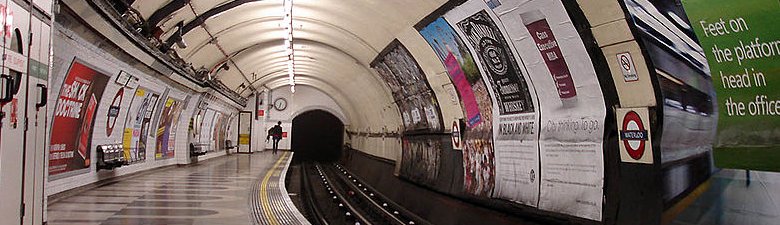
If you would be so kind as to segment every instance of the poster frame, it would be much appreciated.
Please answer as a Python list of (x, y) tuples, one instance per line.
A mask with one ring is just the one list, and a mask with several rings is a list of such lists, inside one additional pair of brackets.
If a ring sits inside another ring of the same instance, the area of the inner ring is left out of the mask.
[[(634, 223), (629, 221), (636, 221), (631, 218), (622, 217), (618, 218), (618, 207), (620, 207), (618, 199), (637, 195), (624, 189), (619, 191), (618, 186), (629, 187), (640, 187), (630, 181), (623, 181), (619, 176), (619, 171), (625, 166), (620, 164), (620, 156), (618, 152), (615, 107), (620, 105), (614, 81), (605, 56), (594, 35), (585, 13), (576, 1), (568, 1), (562, 0), (562, 4), (577, 31), (592, 62), (602, 92), (606, 110), (603, 139), (604, 181), (604, 203), (602, 207), (602, 221), (594, 221), (560, 213), (541, 210), (537, 208), (508, 202), (503, 200), (479, 198), (459, 193), (449, 193), (456, 197), (476, 204), (512, 214), (525, 216), (538, 221), (545, 221), (557, 223), (563, 220), (579, 224), (615, 224), (617, 220), (626, 223)], [(418, 32), (443, 15), (466, 2), (468, 0), (450, 0), (415, 24), (414, 27)], [(648, 171), (650, 168), (638, 168), (642, 171)], [(657, 209), (652, 209), (653, 213), (660, 211)], [(660, 136), (653, 134), (654, 139)], [(655, 146), (653, 151), (658, 151)]]
[[(437, 95), (430, 84), (430, 80), (427, 75), (422, 69), (419, 62), (409, 50), (399, 39), (395, 38), (381, 51), (377, 55), (369, 64), (371, 68), (377, 67), (389, 53), (399, 47), (407, 52), (414, 63), (419, 73), (424, 79), (424, 83), (427, 90), (408, 96), (403, 96), (407, 101), (411, 98), (421, 98), (426, 96), (426, 92), (435, 101), (435, 105), (433, 105), (436, 109), (438, 123), (440, 127), (434, 130), (428, 123), (428, 128), (424, 129), (416, 129), (410, 130), (404, 125), (402, 130), (406, 130), (403, 132), (410, 135), (417, 134), (445, 134), (446, 126), (442, 117), (441, 104)], [(396, 96), (393, 96), (394, 104), (397, 104), (400, 99), (395, 99)], [(401, 107), (397, 107), (399, 111), (399, 115), (403, 113)], [(386, 80), (380, 76), (378, 79), (384, 82)], [(424, 106), (420, 110), (424, 114)], [(390, 90), (392, 95), (393, 95), (392, 90)], [(387, 84), (388, 88), (389, 90), (389, 84)]]
[[(54, 118), (53, 117), (49, 123), (50, 128), (46, 135), (47, 140), (46, 153), (47, 154), (46, 161), (47, 169), (46, 173), (49, 181), (52, 181), (83, 174), (89, 173), (93, 167), (92, 162), (87, 166), (83, 168), (59, 173), (52, 175), (48, 169), (48, 166), (51, 160), (49, 156), (51, 153), (51, 140), (53, 133)], [(59, 100), (59, 96), (62, 91), (62, 86), (76, 62), (106, 76), (106, 87), (111, 81), (111, 75), (103, 69), (92, 64), (77, 56), (73, 56), (67, 68), (64, 72), (62, 79), (58, 84), (60, 88), (57, 94), (55, 102), (51, 114), (54, 116), (55, 110), (60, 103)], [(92, 154), (94, 142), (93, 138), (94, 128), (96, 121), (93, 119), (91, 131), (89, 138), (89, 145), (87, 150), (91, 161), (96, 155)], [(98, 111), (100, 108), (100, 102), (98, 100), (94, 116), (97, 116)], [(101, 101), (103, 97), (101, 92)], [(105, 86), (103, 91), (105, 93)], [(52, 75), (53, 78), (56, 75)]]

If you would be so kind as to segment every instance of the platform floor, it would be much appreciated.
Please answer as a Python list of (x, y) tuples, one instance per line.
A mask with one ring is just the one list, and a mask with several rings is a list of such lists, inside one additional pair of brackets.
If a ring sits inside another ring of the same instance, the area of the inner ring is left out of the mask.
[(688, 207), (673, 221), (672, 225), (780, 225), (780, 173), (770, 172), (750, 171), (748, 176), (748, 172), (744, 170), (723, 169), (716, 173), (708, 183), (709, 187)]
[(136, 176), (80, 193), (48, 205), (48, 224), (53, 225), (119, 224), (123, 225), (144, 224), (168, 224), (172, 225), (197, 224), (267, 224), (271, 225), (286, 224), (309, 224), (292, 203), (285, 190), (280, 188), (283, 182), (285, 171), (293, 155), (289, 152), (281, 152), (274, 156), (268, 151), (251, 154), (235, 154), (204, 161), (192, 166), (168, 168), (143, 175)]

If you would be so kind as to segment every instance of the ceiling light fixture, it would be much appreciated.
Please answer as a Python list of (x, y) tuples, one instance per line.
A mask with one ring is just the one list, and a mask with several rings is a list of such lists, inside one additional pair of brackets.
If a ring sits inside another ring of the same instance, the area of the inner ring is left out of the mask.
[(284, 43), (284, 51), (287, 56), (287, 70), (291, 92), (294, 93), (295, 91), (295, 70), (293, 40), (292, 12), (293, 4), (293, 0), (284, 0), (284, 14), (283, 25), (285, 29), (285, 37), (283, 37)]

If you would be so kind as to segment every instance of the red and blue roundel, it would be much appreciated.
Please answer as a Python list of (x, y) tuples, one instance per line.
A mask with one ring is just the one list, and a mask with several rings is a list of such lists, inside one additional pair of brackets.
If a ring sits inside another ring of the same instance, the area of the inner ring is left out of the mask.
[(636, 160), (641, 159), (645, 152), (646, 147), (646, 143), (648, 140), (648, 132), (645, 127), (639, 115), (634, 111), (629, 111), (625, 116), (622, 123), (622, 129), (620, 132), (620, 137), (626, 150), (630, 157)]

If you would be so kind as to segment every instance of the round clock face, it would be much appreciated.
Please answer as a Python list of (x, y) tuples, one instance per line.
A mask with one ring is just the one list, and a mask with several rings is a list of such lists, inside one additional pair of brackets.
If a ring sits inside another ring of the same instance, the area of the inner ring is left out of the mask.
[(283, 98), (278, 98), (274, 101), (273, 105), (276, 110), (281, 111), (285, 110), (287, 106), (287, 100)]

